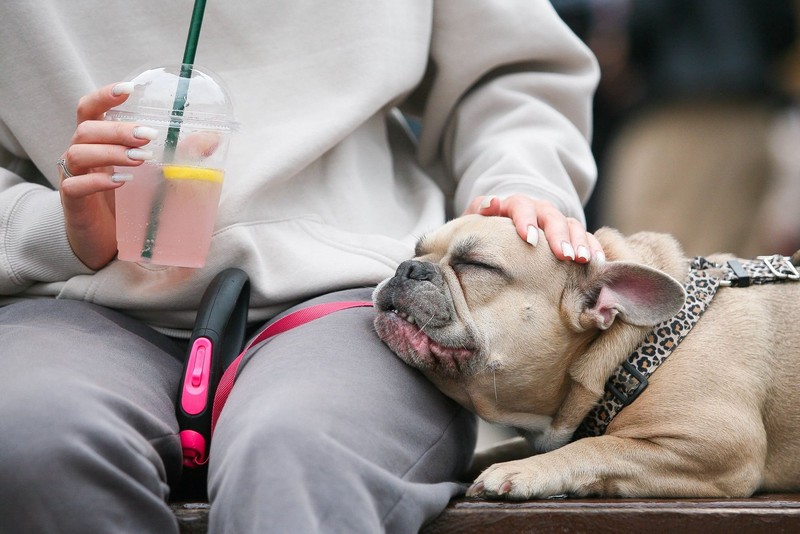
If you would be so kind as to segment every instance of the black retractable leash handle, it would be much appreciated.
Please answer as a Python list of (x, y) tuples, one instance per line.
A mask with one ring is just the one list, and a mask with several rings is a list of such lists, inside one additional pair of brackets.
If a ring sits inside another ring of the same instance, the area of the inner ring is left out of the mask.
[(219, 273), (212, 281), (203, 295), (195, 323), (180, 385), (176, 410), (180, 429), (180, 435), (183, 451), (183, 466), (191, 468), (202, 466), (207, 462), (210, 442), (213, 401), (218, 383), (224, 371), (241, 351), (245, 340), (250, 292), (250, 282), (247, 274), (240, 269), (230, 268)]

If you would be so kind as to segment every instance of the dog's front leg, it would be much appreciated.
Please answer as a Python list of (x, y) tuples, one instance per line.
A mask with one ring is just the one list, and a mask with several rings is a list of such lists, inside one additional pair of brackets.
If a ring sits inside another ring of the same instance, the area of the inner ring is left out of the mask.
[(485, 470), (468, 491), (466, 495), (521, 500), (567, 494), (577, 496), (668, 497), (717, 497), (750, 495), (756, 489), (759, 471), (756, 466), (742, 461), (735, 470), (725, 473), (710, 473), (698, 464), (673, 450), (649, 440), (606, 436), (585, 438), (553, 451), (520, 460), (496, 464)]

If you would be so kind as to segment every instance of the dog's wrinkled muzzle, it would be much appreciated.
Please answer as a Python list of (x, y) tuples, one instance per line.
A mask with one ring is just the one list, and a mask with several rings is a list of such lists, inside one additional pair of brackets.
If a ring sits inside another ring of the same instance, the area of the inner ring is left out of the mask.
[(376, 290), (373, 298), (378, 314), (374, 323), (378, 335), (396, 354), (408, 364), (423, 370), (441, 373), (451, 376), (467, 372), (474, 353), (474, 343), (458, 320), (444, 279), (435, 265), (427, 261), (409, 260), (401, 263), (393, 277), (383, 282)]

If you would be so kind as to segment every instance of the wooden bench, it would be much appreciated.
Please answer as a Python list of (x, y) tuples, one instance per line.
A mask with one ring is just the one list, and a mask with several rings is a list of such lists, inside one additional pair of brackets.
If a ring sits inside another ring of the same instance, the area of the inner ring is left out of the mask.
[[(775, 494), (742, 499), (561, 499), (528, 501), (516, 503), (496, 502), (474, 499), (455, 499), (439, 517), (422, 529), (421, 534), (469, 533), (473, 534), (613, 532), (617, 534), (651, 532), (655, 533), (670, 532), (710, 534), (720, 532), (740, 534), (761, 533), (800, 533), (800, 494)], [(180, 502), (171, 504), (178, 519), (182, 534), (205, 534), (207, 530), (208, 504)]]

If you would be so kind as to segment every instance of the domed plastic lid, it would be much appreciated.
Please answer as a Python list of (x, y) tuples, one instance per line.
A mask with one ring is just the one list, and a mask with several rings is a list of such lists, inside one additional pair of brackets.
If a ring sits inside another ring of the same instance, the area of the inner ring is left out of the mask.
[(183, 122), (211, 128), (235, 129), (233, 105), (229, 92), (219, 76), (201, 66), (192, 65), (190, 78), (181, 77), (181, 65), (169, 65), (136, 72), (125, 80), (134, 83), (134, 90), (124, 103), (108, 112), (111, 119), (127, 121), (144, 120), (168, 123), (176, 112)]

